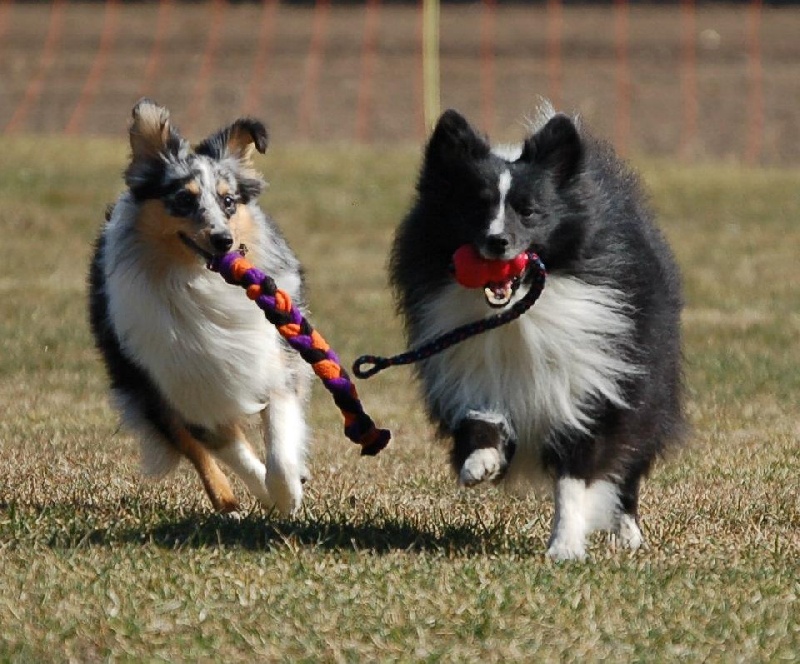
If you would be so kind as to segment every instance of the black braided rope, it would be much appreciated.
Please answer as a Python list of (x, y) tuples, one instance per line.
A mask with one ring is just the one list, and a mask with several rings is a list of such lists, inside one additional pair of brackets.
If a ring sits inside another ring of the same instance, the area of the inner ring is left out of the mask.
[(367, 379), (375, 375), (388, 367), (415, 363), (428, 358), (472, 337), (504, 325), (518, 318), (534, 305), (538, 299), (545, 285), (546, 271), (544, 264), (537, 254), (529, 252), (530, 269), (535, 270), (530, 287), (525, 296), (506, 310), (492, 316), (462, 325), (418, 347), (390, 357), (371, 355), (362, 355), (353, 363), (352, 372), (358, 379)]

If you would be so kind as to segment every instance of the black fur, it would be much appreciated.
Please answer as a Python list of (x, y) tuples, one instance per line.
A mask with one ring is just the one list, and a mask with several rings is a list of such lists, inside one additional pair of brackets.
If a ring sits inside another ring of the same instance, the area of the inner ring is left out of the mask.
[[(682, 437), (685, 428), (682, 401), (680, 318), (682, 300), (679, 272), (670, 250), (658, 228), (635, 175), (617, 158), (609, 145), (590, 136), (564, 115), (554, 115), (542, 128), (525, 140), (517, 158), (509, 160), (491, 151), (490, 144), (455, 111), (444, 112), (426, 148), (413, 206), (397, 230), (390, 261), (390, 277), (411, 346), (425, 335), (430, 313), (423, 303), (453, 283), (450, 271), (451, 256), (459, 246), (471, 242), (485, 257), (508, 259), (530, 248), (543, 258), (550, 279), (566, 276), (589, 285), (613, 288), (623, 296), (631, 326), (629, 338), (619, 340), (619, 358), (641, 370), (619, 378), (627, 408), (593, 396), (583, 405), (591, 420), (586, 432), (557, 421), (540, 441), (514, 440), (520, 433), (513, 413), (502, 413), (507, 419), (494, 434), (481, 419), (453, 421), (449, 412), (426, 388), (433, 379), (420, 367), (430, 416), (444, 435), (454, 438), (452, 458), (457, 472), (474, 449), (492, 444), (508, 458), (515, 443), (539, 449), (539, 465), (556, 477), (575, 477), (590, 481), (611, 478), (618, 484), (623, 512), (635, 515), (640, 478), (646, 474), (656, 456)], [(512, 183), (505, 199), (504, 227), (500, 237), (492, 236), (488, 228), (501, 200), (497, 182), (502, 172), (509, 171)]]

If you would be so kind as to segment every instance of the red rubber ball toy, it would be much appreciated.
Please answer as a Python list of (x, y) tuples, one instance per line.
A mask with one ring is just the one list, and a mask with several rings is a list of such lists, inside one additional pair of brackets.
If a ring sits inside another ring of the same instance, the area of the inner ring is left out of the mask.
[(495, 260), (483, 258), (472, 244), (466, 244), (459, 247), (453, 255), (454, 276), (458, 283), (467, 288), (483, 288), (490, 284), (507, 282), (521, 275), (529, 264), (529, 255), (525, 252), (509, 260)]

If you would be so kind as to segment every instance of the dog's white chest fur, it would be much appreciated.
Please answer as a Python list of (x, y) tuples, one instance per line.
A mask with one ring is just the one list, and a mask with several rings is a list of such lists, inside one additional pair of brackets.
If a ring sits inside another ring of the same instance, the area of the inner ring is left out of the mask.
[[(426, 361), (420, 368), (430, 403), (452, 427), (470, 411), (494, 412), (508, 417), (522, 448), (537, 448), (546, 432), (554, 427), (584, 428), (588, 420), (587, 406), (593, 397), (605, 398), (619, 405), (625, 406), (620, 386), (621, 379), (637, 370), (626, 360), (624, 350), (630, 339), (632, 323), (621, 295), (612, 289), (590, 285), (575, 278), (551, 276), (538, 302), (516, 321), (469, 339)], [(468, 290), (454, 284), (441, 290), (423, 305), (424, 317), (420, 328), (425, 336), (411, 341), (415, 346), (456, 327), (491, 314), (480, 291)]]
[(200, 269), (175, 267), (164, 279), (154, 280), (134, 262), (128, 263), (122, 259), (106, 272), (110, 317), (125, 352), (149, 373), (172, 406), (190, 423), (211, 427), (260, 411), (270, 389), (283, 378), (278, 333), (266, 320), (263, 313), (236, 287), (226, 284), (219, 275)]

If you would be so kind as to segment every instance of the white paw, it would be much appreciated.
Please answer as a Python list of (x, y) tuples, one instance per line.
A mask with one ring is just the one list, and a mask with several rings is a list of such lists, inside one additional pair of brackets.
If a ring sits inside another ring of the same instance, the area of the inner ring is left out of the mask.
[(301, 476), (295, 473), (285, 473), (273, 468), (267, 470), (266, 481), (267, 489), (269, 494), (267, 506), (276, 508), (281, 514), (290, 515), (296, 512), (301, 507), (303, 496), (303, 486)]
[(556, 561), (564, 561), (568, 560), (583, 561), (586, 557), (585, 547), (583, 542), (570, 541), (563, 538), (558, 538), (551, 542), (546, 553), (547, 557)]
[(620, 518), (618, 533), (617, 533), (620, 545), (631, 550), (636, 550), (641, 547), (644, 541), (640, 528), (633, 517), (628, 514), (622, 514)]
[(464, 486), (469, 487), (484, 481), (494, 479), (499, 476), (502, 469), (502, 460), (499, 451), (495, 448), (480, 448), (471, 453), (464, 463), (459, 474), (459, 482)]
[(224, 516), (232, 521), (236, 522), (240, 522), (243, 518), (241, 513), (235, 510), (230, 512), (224, 513)]

